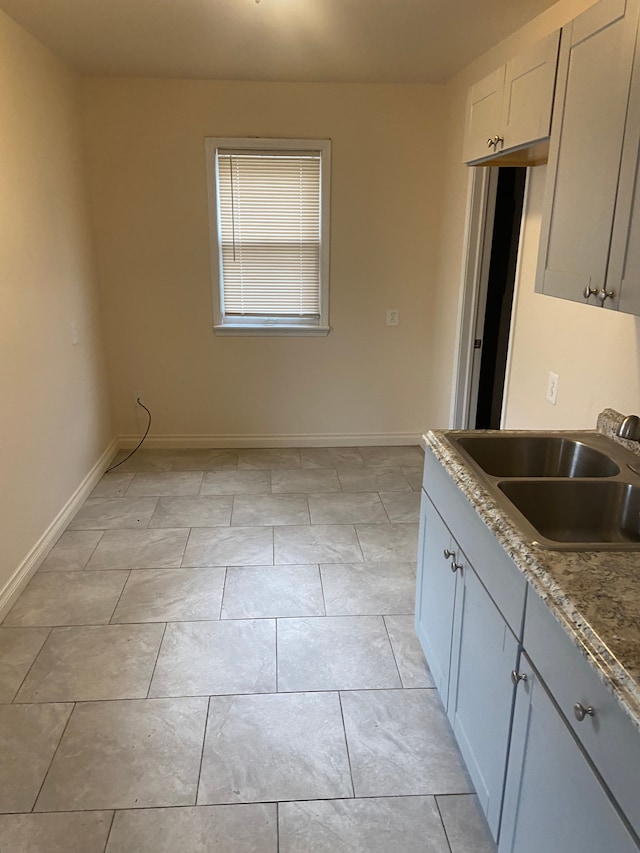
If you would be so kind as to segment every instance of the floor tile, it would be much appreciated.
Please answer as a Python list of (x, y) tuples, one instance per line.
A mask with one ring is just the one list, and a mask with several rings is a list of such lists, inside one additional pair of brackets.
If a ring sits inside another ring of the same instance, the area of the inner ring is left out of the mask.
[(200, 471), (233, 469), (237, 468), (238, 455), (236, 451), (223, 449), (193, 449), (173, 451), (172, 471), (176, 472), (183, 471)]
[(233, 526), (289, 525), (309, 524), (309, 509), (306, 495), (258, 495), (256, 496), (236, 496), (233, 500), (233, 511), (231, 522)]
[(13, 699), (28, 671), (43, 645), (49, 633), (49, 628), (4, 628), (0, 629), (0, 704), (10, 703)]
[(126, 497), (122, 498), (88, 498), (69, 525), (69, 530), (112, 529), (121, 529), (146, 528), (156, 507), (157, 498), (151, 497)]
[(278, 620), (278, 691), (285, 692), (373, 689), (402, 687), (384, 623), (381, 616), (357, 616), (351, 617), (294, 618)]
[(158, 505), (151, 519), (149, 528), (205, 527), (226, 526), (230, 525), (233, 497), (207, 497), (168, 497), (160, 498)]
[(112, 625), (82, 627), (54, 628), (23, 684), (16, 698), (15, 702), (57, 702), (136, 698), (146, 698), (165, 625)]
[(423, 467), (402, 468), (404, 473), (411, 486), (414, 491), (420, 491), (422, 486), (423, 474)]
[(301, 463), (303, 468), (349, 468), (364, 467), (364, 462), (360, 453), (356, 447), (332, 447), (318, 448), (311, 447), (300, 449)]
[(276, 470), (272, 472), (272, 493), (277, 494), (301, 494), (331, 492), (340, 492), (341, 488), (335, 469), (327, 468)]
[(312, 524), (385, 523), (389, 520), (378, 494), (374, 493), (339, 493), (341, 494), (309, 495), (309, 506)]
[(245, 449), (238, 452), (238, 469), (251, 468), (266, 468), (270, 469), (283, 468), (298, 468), (301, 466), (300, 459), (300, 451), (296, 448), (259, 448), (255, 449)]
[(277, 853), (277, 817), (275, 804), (260, 803), (219, 806), (204, 806), (185, 808), (138, 810), (117, 812), (106, 853), (175, 853), (180, 850), (186, 853)]
[(113, 818), (113, 812), (109, 811), (57, 814), (38, 814), (0, 815), (0, 850), (10, 853), (103, 853)]
[(274, 528), (274, 560), (276, 565), (296, 564), (353, 562), (362, 561), (362, 552), (353, 525), (340, 525), (284, 526)]
[(205, 472), (200, 491), (200, 495), (224, 495), (247, 494), (267, 494), (271, 492), (271, 472), (267, 470), (231, 470), (225, 471)]
[(127, 491), (127, 497), (148, 496), (189, 496), (198, 495), (203, 475), (199, 472), (166, 472), (136, 473)]
[(180, 566), (188, 537), (189, 529), (147, 530), (107, 530), (87, 565), (87, 570), (111, 570), (116, 569), (127, 570), (139, 568), (171, 568)]
[(279, 823), (280, 853), (389, 853), (396, 850), (405, 853), (450, 853), (436, 805), (433, 797), (396, 797), (347, 800), (334, 800), (282, 803), (279, 807)]
[(373, 615), (391, 613), (413, 613), (415, 598), (415, 577), (411, 563), (393, 562), (391, 563), (368, 563), (335, 565), (321, 565), (321, 570), (327, 615)]
[(325, 614), (320, 574), (317, 565), (303, 566), (231, 567), (227, 570), (222, 609), (222, 619), (232, 619), (307, 616), (321, 616)]
[(31, 811), (54, 754), (73, 708), (73, 704), (51, 704), (47, 705), (0, 705), (0, 808), (0, 812), (18, 812)]
[(407, 688), (429, 688), (435, 686), (421, 647), (415, 632), (414, 615), (385, 615), (384, 619), (387, 627), (403, 686)]
[(62, 571), (83, 570), (103, 535), (103, 531), (76, 531), (66, 530), (61, 536), (40, 567), (40, 571)]
[(365, 561), (374, 562), (385, 561), (398, 561), (415, 563), (417, 558), (418, 524), (356, 524), (356, 530)]
[(497, 848), (492, 838), (485, 819), (475, 795), (451, 795), (437, 797), (437, 802), (449, 841), (452, 853), (496, 853)]
[(411, 491), (411, 487), (404, 473), (400, 468), (388, 469), (381, 469), (357, 468), (355, 469), (338, 469), (338, 475), (343, 492), (352, 492)]
[(168, 624), (150, 690), (150, 696), (176, 696), (255, 693), (272, 693), (276, 691), (276, 643), (275, 620), (260, 619), (219, 622), (203, 622)]
[(263, 802), (296, 799), (320, 799), (353, 796), (338, 694), (333, 693), (211, 697), (198, 798), (198, 803)]
[(225, 572), (222, 568), (188, 570), (184, 569), (148, 570), (139, 570), (132, 572), (113, 615), (112, 623), (217, 620), (220, 614)]
[(36, 811), (85, 810), (111, 808), (139, 808), (156, 806), (191, 805), (195, 800), (208, 700), (204, 698), (179, 698), (80, 703), (76, 705), (36, 804)]
[(183, 566), (197, 567), (202, 566), (210, 566), (273, 565), (273, 527), (234, 527), (232, 528), (193, 529), (190, 534), (183, 560)]
[(120, 464), (116, 470), (119, 472), (156, 472), (171, 471), (173, 460), (173, 452), (168, 450), (156, 450), (142, 449), (138, 451), (126, 461), (123, 461), (131, 451), (127, 450), (120, 451), (114, 459), (112, 465)]
[(134, 476), (133, 472), (122, 472), (116, 471), (104, 474), (101, 479), (91, 493), (90, 497), (123, 497)]
[(419, 518), (420, 496), (419, 492), (404, 493), (400, 492), (383, 492), (379, 494), (383, 503), (390, 522), (395, 523), (417, 523)]
[(108, 624), (129, 573), (122, 571), (95, 572), (71, 572), (37, 573), (31, 580), (5, 619), (4, 626), (58, 626)]
[(356, 797), (379, 796), (420, 795), (440, 793), (469, 793), (472, 788), (447, 720), (435, 690), (373, 690), (341, 693), (345, 726)]
[(418, 467), (422, 465), (424, 461), (424, 455), (421, 449), (417, 446), (391, 446), (387, 447), (363, 447), (359, 448), (362, 457), (367, 467), (380, 467), (384, 468), (395, 467)]

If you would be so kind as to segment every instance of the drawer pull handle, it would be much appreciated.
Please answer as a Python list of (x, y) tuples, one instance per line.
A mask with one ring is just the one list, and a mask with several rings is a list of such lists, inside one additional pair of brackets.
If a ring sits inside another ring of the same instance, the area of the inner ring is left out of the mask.
[(573, 710), (576, 720), (581, 721), (585, 720), (585, 716), (594, 716), (595, 712), (592, 706), (586, 707), (579, 703), (575, 703), (573, 706)]
[(527, 675), (524, 673), (520, 673), (516, 670), (512, 670), (511, 675), (511, 680), (516, 687), (520, 681), (527, 682)]
[(452, 572), (455, 573), (459, 570), (462, 572), (463, 568), (463, 564), (457, 564), (453, 559), (450, 567)]
[(445, 560), (447, 560), (451, 558), (455, 558), (455, 552), (448, 549), (444, 549), (443, 555)]

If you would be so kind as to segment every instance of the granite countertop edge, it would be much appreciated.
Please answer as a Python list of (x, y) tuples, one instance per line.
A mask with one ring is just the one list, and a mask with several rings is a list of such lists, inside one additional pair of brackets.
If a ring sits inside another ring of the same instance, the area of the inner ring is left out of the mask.
[[(423, 445), (432, 452), (540, 598), (544, 601), (573, 643), (581, 652), (604, 684), (616, 697), (636, 728), (640, 731), (640, 660), (636, 662), (637, 671), (633, 672), (633, 662), (611, 650), (615, 645), (614, 628), (596, 630), (586, 614), (583, 604), (562, 580), (573, 572), (581, 572), (581, 579), (585, 577), (584, 568), (587, 563), (595, 587), (599, 570), (605, 575), (615, 571), (616, 564), (629, 569), (632, 562), (640, 563), (640, 553), (632, 551), (554, 551), (535, 547), (494, 499), (482, 480), (445, 438), (454, 430), (431, 430), (423, 436)], [(640, 456), (640, 445), (618, 439), (614, 433), (623, 416), (608, 408), (598, 417), (597, 431), (617, 441)], [(637, 606), (637, 644), (640, 649), (640, 597)], [(575, 435), (576, 430), (556, 431), (559, 436), (566, 432)], [(508, 430), (512, 433), (530, 431)], [(583, 430), (587, 435), (595, 431)], [(640, 572), (637, 572), (640, 588)]]

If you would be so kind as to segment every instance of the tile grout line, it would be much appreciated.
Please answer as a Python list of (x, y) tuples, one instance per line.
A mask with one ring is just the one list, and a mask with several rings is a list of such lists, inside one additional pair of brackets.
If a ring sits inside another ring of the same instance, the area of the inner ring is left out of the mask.
[(204, 753), (207, 733), (211, 700), (211, 695), (207, 699), (207, 707), (206, 711), (201, 752), (195, 798), (193, 805), (195, 808), (198, 804), (198, 798), (201, 781), (202, 769), (204, 757)]
[(278, 618), (274, 618), (275, 624), (275, 680), (276, 694), (280, 693), (279, 686), (279, 678), (278, 655)]
[(108, 847), (111, 834), (115, 820), (116, 813), (116, 809), (112, 809), (112, 815), (108, 831), (105, 842), (105, 845), (103, 849), (103, 853), (106, 853)]
[[(157, 666), (157, 665), (168, 626), (168, 622), (165, 622), (164, 627), (158, 648), (149, 683), (145, 698), (148, 699), (150, 698), (150, 691)], [(145, 623), (148, 624), (159, 624), (157, 623)]]
[(111, 625), (121, 623), (113, 623), (112, 621), (125, 589), (131, 577), (132, 570), (128, 570), (127, 577), (123, 585), (110, 617), (106, 624)]
[(279, 820), (280, 816), (279, 812), (279, 808), (280, 802), (275, 802), (276, 810), (276, 853), (279, 853), (280, 849), (280, 831)]
[[(218, 618), (217, 622), (223, 621), (222, 615), (224, 604), (224, 599), (226, 591), (226, 586), (228, 575), (228, 565), (224, 567), (224, 574), (222, 588), (222, 592), (220, 602), (220, 606)], [(215, 620), (204, 620), (207, 621), (217, 621)], [(187, 620), (180, 620), (183, 621), (189, 621)]]
[(322, 574), (321, 564), (317, 564), (320, 582), (321, 592), (322, 596), (324, 613), (323, 616), (328, 616), (326, 604), (326, 600), (323, 581)]
[[(16, 703), (15, 701), (27, 678), (41, 654), (47, 642), (48, 641), (55, 626), (49, 626), (48, 629), (47, 634), (41, 646), (28, 669), (9, 703), (5, 703), (9, 705), (16, 704), (24, 704), (22, 703)], [(33, 626), (37, 628), (38, 626)]]
[(343, 709), (341, 691), (338, 690), (337, 692), (343, 728), (345, 746), (348, 760), (351, 783), (352, 791), (352, 799), (356, 798), (351, 759), (349, 748)]
[[(29, 813), (34, 813), (36, 806), (45, 784), (61, 744), (71, 720), (77, 706), (77, 702), (72, 702), (72, 707), (59, 740), (53, 753), (45, 774), (36, 796), (32, 807)], [(57, 703), (47, 703), (50, 704), (59, 704)], [(59, 703), (62, 704), (69, 704), (67, 703)]]
[(377, 494), (380, 501), (383, 507), (384, 511), (389, 523), (392, 523), (386, 506), (381, 496), (381, 494), (378, 490)]
[(437, 795), (433, 795), (434, 800), (436, 809), (442, 826), (446, 841), (449, 849), (449, 853), (453, 853), (451, 845), (444, 820), (440, 808)]
[(395, 665), (397, 670), (400, 682), (402, 688), (405, 689), (405, 685), (400, 670), (391, 638), (386, 620), (386, 615), (390, 614), (381, 614), (382, 616), (383, 622), (385, 629), (389, 642)]

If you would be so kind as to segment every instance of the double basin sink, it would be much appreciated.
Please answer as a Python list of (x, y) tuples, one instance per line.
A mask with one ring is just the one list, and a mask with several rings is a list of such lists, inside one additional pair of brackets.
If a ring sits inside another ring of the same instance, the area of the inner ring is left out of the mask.
[(533, 543), (545, 548), (564, 550), (640, 550), (640, 459), (616, 442), (598, 433), (563, 434), (543, 433), (454, 432), (445, 434), (447, 439), (461, 456), (481, 477), (500, 506)]

